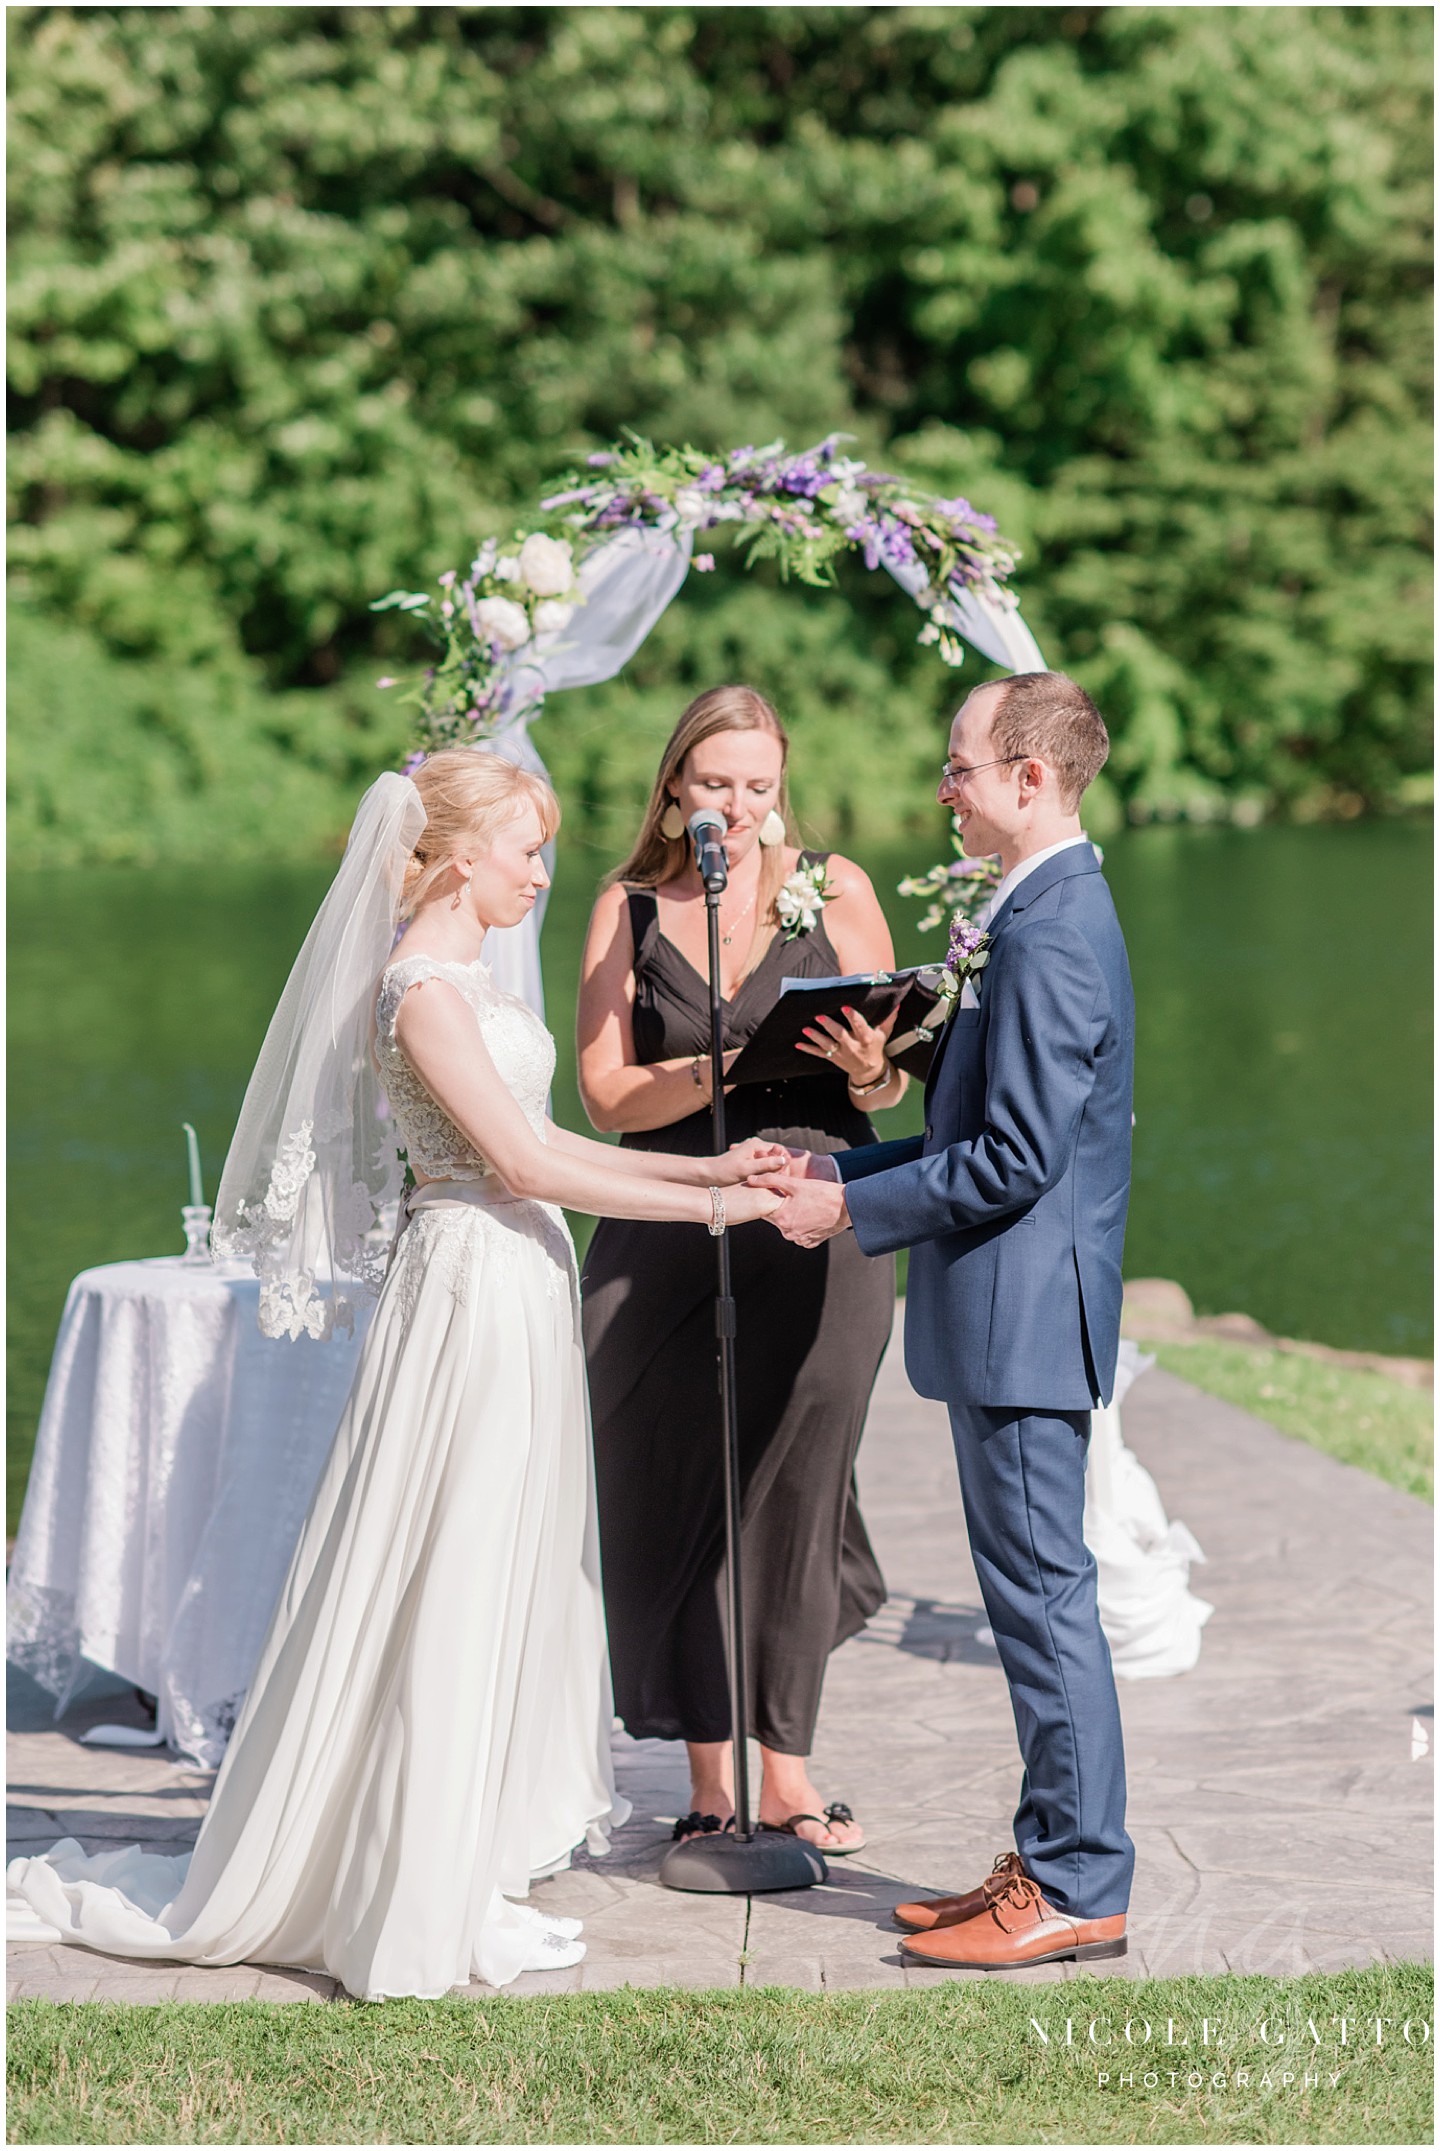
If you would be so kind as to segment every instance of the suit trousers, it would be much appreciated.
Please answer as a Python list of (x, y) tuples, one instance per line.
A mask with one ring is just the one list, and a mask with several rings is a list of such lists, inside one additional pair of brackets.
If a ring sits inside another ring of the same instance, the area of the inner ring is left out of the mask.
[(950, 1415), (971, 1546), (982, 1596), (1008, 1683), (1025, 1774), (1015, 1821), (1016, 1846), (1027, 1871), (1054, 1907), (1080, 1920), (1110, 1917), (1127, 1909), (1135, 1852), (1125, 1829), (1125, 1779), (1121, 1722), (1109, 1650), (1099, 1623), (1095, 1563), (1083, 1539), (1085, 1472), (1090, 1426), (1089, 1412), (1029, 1412), (952, 1403)]

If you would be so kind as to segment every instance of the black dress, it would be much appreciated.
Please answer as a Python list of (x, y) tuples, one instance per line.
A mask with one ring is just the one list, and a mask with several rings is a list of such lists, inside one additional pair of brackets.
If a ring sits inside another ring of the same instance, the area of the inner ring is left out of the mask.
[[(724, 1638), (722, 1455), (714, 1327), (715, 1256), (709, 1233), (692, 1225), (601, 1220), (583, 1268), (584, 1333), (593, 1408), (604, 1590), (617, 1710), (631, 1735), (715, 1742), (730, 1737)], [(866, 1258), (850, 1233), (805, 1251), (760, 1220), (732, 1229), (751, 1734), (778, 1753), (810, 1753), (827, 1656), (883, 1603), (886, 1591), (858, 1507), (852, 1470), (870, 1394), (890, 1332), (895, 1304), (894, 1260)], [(655, 893), (629, 893), (635, 956), (634, 1046), (642, 1064), (709, 1051), (706, 981), (659, 929)], [(776, 1086), (741, 1086), (727, 1093), (728, 1140), (760, 1135), (828, 1153), (874, 1140), (870, 1120), (851, 1103), (844, 1075), (812, 1063), (804, 1074)], [(743, 1046), (776, 996), (783, 976), (833, 976), (841, 970), (821, 918), (810, 933), (776, 940), (727, 1005), (725, 1047)], [(681, 1122), (621, 1137), (626, 1147), (700, 1156), (712, 1151), (709, 1104)]]

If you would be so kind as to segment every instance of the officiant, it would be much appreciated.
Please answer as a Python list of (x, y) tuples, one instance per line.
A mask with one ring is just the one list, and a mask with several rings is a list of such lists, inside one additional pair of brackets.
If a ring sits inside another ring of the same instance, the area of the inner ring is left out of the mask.
[[(727, 1067), (777, 1002), (783, 982), (892, 969), (892, 938), (868, 878), (852, 861), (797, 845), (787, 798), (788, 739), (773, 707), (752, 688), (726, 685), (699, 695), (670, 736), (633, 852), (602, 889), (589, 926), (578, 1006), (579, 1087), (592, 1123), (628, 1147), (705, 1155), (711, 1146), (711, 1073), (705, 904), (685, 828), (701, 807), (724, 814), (729, 878), (719, 917)], [(845, 1803), (817, 1789), (807, 1769), (827, 1659), (883, 1602), (886, 1590), (857, 1504), (855, 1454), (895, 1308), (894, 1263), (866, 1260), (848, 1234), (808, 1252), (748, 1225), (733, 1232), (750, 1732), (762, 1749), (761, 1823), (793, 1829), (831, 1856), (859, 1850), (864, 1831)], [(593, 1408), (604, 1587), (617, 1710), (632, 1736), (685, 1740), (691, 1769), (691, 1812), (676, 1824), (676, 1837), (722, 1826), (733, 1812), (724, 1618), (722, 1462), (714, 1328), (714, 1255), (707, 1236), (678, 1226), (600, 1221), (583, 1270), (584, 1330)], [(899, 1103), (907, 1079), (885, 1059), (885, 1030), (842, 1010), (806, 1023), (785, 1079), (728, 1089), (726, 1131), (831, 1152), (873, 1141), (870, 1113)]]

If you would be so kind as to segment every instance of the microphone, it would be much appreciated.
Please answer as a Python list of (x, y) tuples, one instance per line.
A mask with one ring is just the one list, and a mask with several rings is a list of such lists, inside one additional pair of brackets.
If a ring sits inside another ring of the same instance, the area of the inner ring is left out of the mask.
[(726, 825), (723, 815), (715, 808), (700, 809), (690, 818), (688, 829), (695, 851), (697, 866), (704, 889), (709, 895), (723, 891), (728, 883), (728, 862), (724, 847)]

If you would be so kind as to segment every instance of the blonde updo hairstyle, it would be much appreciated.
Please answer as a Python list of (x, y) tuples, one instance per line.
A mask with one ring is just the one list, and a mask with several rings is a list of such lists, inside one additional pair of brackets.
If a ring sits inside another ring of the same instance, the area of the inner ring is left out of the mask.
[(434, 891), (460, 852), (485, 851), (500, 831), (530, 805), (538, 811), (545, 841), (554, 837), (562, 815), (555, 794), (543, 778), (483, 749), (453, 748), (430, 755), (411, 776), (426, 813), (426, 825), (405, 869), (399, 916), (408, 921)]
[(627, 860), (606, 878), (605, 887), (622, 882), (651, 888), (676, 878), (693, 856), (689, 836), (666, 837), (660, 821), (674, 800), (682, 769), (689, 754), (707, 739), (731, 731), (768, 731), (778, 739), (781, 752), (781, 774), (775, 805), (785, 825), (785, 843), (763, 849), (759, 892), (747, 971), (763, 952), (762, 928), (775, 922), (774, 905), (785, 876), (784, 847), (799, 845), (788, 796), (788, 737), (776, 710), (756, 689), (743, 685), (727, 685), (704, 691), (685, 709), (665, 746), (636, 842)]

